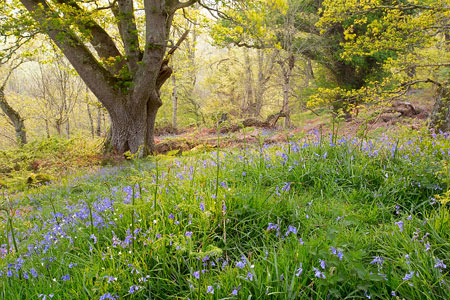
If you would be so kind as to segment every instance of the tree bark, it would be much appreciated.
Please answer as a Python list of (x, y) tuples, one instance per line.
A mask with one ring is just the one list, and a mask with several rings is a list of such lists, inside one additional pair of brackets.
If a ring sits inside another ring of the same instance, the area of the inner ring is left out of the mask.
[(290, 121), (289, 99), (290, 97), (291, 77), (293, 69), (295, 65), (295, 56), (293, 53), (289, 53), (289, 55), (287, 59), (287, 62), (282, 62), (283, 84), (283, 99), (282, 112), (284, 113), (285, 117), (284, 122), (284, 126), (285, 128), (289, 128), (291, 124)]
[(67, 118), (66, 125), (66, 134), (68, 139), (70, 139), (70, 120), (71, 119)]
[(429, 126), (435, 130), (445, 132), (450, 131), (450, 89), (448, 85), (442, 85), (437, 87), (435, 98), (435, 102), (432, 113), (431, 112)]
[(87, 101), (86, 106), (89, 119), (91, 132), (91, 135), (94, 139), (95, 135), (94, 124), (92, 114), (89, 103)]
[(172, 95), (172, 126), (176, 131), (177, 127), (177, 117), (178, 101), (178, 97), (176, 81), (176, 76), (174, 75), (172, 75), (172, 84), (173, 88)]
[(18, 112), (11, 107), (7, 101), (4, 91), (6, 85), (6, 81), (0, 88), (0, 107), (5, 114), (9, 119), (13, 125), (15, 129), (16, 140), (19, 146), (23, 145), (27, 143), (27, 136), (23, 119)]
[(98, 106), (97, 111), (97, 121), (96, 134), (99, 138), (101, 135), (101, 108), (102, 107)]

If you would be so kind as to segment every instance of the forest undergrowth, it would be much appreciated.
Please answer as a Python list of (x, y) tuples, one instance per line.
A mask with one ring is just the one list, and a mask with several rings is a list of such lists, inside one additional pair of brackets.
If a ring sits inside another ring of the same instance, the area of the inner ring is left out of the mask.
[(312, 135), (282, 144), (265, 145), (264, 140), (243, 150), (219, 147), (210, 151), (192, 152), (180, 157), (158, 156), (101, 169), (96, 172), (64, 180), (24, 192), (8, 195), (6, 191), (1, 195), (2, 207), (0, 229), (0, 298), (5, 299), (359, 299), (450, 299), (450, 247), (449, 174), (450, 138), (447, 134), (410, 133), (401, 137), (382, 136), (374, 139)]

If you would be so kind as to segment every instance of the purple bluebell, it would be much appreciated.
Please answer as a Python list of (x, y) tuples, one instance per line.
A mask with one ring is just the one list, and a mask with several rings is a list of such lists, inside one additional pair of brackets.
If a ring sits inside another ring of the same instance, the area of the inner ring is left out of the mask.
[(65, 275), (61, 277), (62, 282), (63, 281), (67, 281), (70, 280), (70, 275)]
[(317, 268), (313, 267), (313, 271), (315, 272), (315, 277), (320, 278), (326, 279), (326, 278), (325, 274), (318, 269)]
[(100, 300), (105, 300), (109, 299), (110, 300), (115, 300), (120, 298), (116, 295), (112, 295), (111, 293), (106, 293), (102, 295), (99, 299)]
[(326, 265), (326, 262), (323, 260), (319, 259), (319, 262), (322, 269), (325, 269)]
[(443, 270), (441, 269), (446, 269), (447, 266), (445, 265), (443, 261), (437, 258), (436, 259), (436, 265), (435, 263), (434, 268), (437, 268)]
[(302, 273), (303, 272), (302, 263), (300, 263), (300, 265), (298, 269), (296, 271), (296, 276), (299, 277)]
[(415, 273), (414, 271), (410, 271), (409, 273), (405, 273), (407, 274), (402, 278), (404, 281), (412, 279)]
[(201, 278), (200, 277), (200, 271), (195, 271), (193, 274), (193, 276), (197, 279)]
[(281, 191), (285, 192), (289, 192), (291, 184), (292, 184), (292, 182), (288, 182), (282, 187)]
[(214, 288), (211, 286), (207, 286), (207, 291), (206, 292), (210, 294), (214, 294)]
[(131, 294), (132, 294), (139, 290), (140, 288), (140, 286), (136, 285), (132, 285), (129, 290), (128, 292)]

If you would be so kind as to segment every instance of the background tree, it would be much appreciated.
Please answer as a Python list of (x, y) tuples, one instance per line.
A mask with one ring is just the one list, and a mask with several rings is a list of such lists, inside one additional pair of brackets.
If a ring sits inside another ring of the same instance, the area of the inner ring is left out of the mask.
[(9, 62), (0, 62), (0, 71), (4, 71), (5, 75), (3, 79), (0, 83), (0, 108), (9, 120), (13, 126), (15, 130), (16, 141), (18, 145), (23, 145), (27, 143), (27, 133), (25, 127), (24, 120), (20, 113), (9, 104), (6, 96), (5, 91), (8, 81), (12, 75), (15, 70), (25, 61), (21, 58), (17, 59), (18, 58), (10, 60)]
[(388, 59), (380, 61), (385, 75), (389, 75), (382, 82), (374, 78), (367, 78), (363, 87), (354, 86), (350, 92), (354, 98), (364, 98), (368, 100), (391, 100), (406, 93), (412, 86), (423, 83), (433, 83), (436, 87), (435, 104), (430, 123), (432, 127), (445, 131), (450, 130), (449, 97), (449, 90), (450, 58), (449, 54), (450, 10), (450, 1), (433, 0), (427, 1), (382, 1), (372, 0), (363, 2), (343, 0), (339, 1), (324, 1), (325, 10), (319, 24), (327, 31), (339, 24), (343, 28), (345, 39), (340, 44), (343, 50), (340, 54), (341, 59), (348, 62), (360, 58), (374, 57), (383, 53), (390, 53)]

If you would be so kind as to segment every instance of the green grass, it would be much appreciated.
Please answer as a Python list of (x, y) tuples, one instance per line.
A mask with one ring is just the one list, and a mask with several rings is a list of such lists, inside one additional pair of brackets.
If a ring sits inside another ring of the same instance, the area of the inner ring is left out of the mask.
[[(445, 136), (410, 135), (410, 139), (392, 139), (385, 137), (365, 143), (350, 139), (335, 140), (333, 144), (326, 138), (308, 137), (300, 141), (283, 145), (261, 146), (243, 151), (232, 149), (219, 149), (211, 153), (190, 154), (184, 157), (159, 157), (135, 161), (123, 166), (103, 169), (96, 174), (66, 180), (57, 185), (45, 186), (22, 195), (4, 196), (4, 212), (0, 239), (2, 246), (0, 299), (34, 299), (52, 294), (57, 299), (199, 299), (358, 299), (369, 297), (379, 299), (393, 298), (392, 293), (403, 299), (450, 299), (449, 271), (443, 264), (450, 266), (450, 215), (448, 207), (441, 205), (433, 198), (447, 191), (450, 185), (448, 166), (450, 142)], [(381, 264), (372, 263), (376, 257)]]

